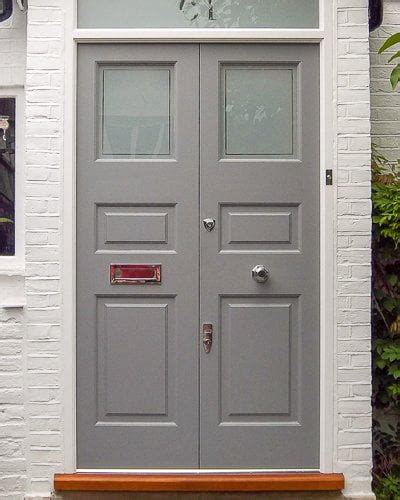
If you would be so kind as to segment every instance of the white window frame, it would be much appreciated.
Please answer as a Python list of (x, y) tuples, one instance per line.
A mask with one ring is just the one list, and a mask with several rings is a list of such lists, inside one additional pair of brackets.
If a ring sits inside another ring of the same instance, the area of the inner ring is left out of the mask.
[(25, 96), (23, 87), (0, 87), (0, 98), (15, 98), (15, 142), (16, 140), (15, 149), (15, 216), (14, 220), (15, 232), (15, 256), (6, 256), (0, 255), (0, 275), (19, 275), (24, 273), (25, 251), (25, 226), (24, 203), (24, 175), (25, 167), (24, 163), (25, 155), (24, 153), (25, 149)]
[[(336, 2), (331, 0), (320, 0), (320, 25), (318, 29), (108, 29), (76, 29), (76, 0), (66, 3), (66, 59), (64, 173), (63, 246), (63, 299), (64, 303), (63, 316), (64, 333), (63, 337), (64, 381), (63, 411), (64, 429), (64, 472), (77, 472), (76, 457), (76, 313), (75, 306), (76, 280), (75, 276), (76, 228), (75, 224), (76, 210), (75, 176), (76, 90), (76, 73), (77, 47), (78, 43), (154, 42), (158, 43), (187, 42), (201, 43), (214, 42), (228, 43), (233, 42), (248, 43), (265, 42), (294, 43), (315, 43), (320, 45), (320, 233), (320, 305), (321, 345), (320, 358), (320, 472), (328, 473), (334, 472), (335, 374), (334, 351), (336, 330), (335, 325), (335, 303), (336, 205), (336, 144), (337, 140), (336, 111), (336, 86), (334, 80), (336, 73)], [(334, 174), (334, 186), (326, 186), (326, 169), (332, 169)], [(140, 472), (136, 469), (129, 472)]]

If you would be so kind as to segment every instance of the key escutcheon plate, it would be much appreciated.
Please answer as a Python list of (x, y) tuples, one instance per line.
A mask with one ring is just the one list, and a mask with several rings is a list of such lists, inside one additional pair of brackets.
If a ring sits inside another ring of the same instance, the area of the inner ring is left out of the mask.
[(206, 230), (209, 232), (213, 231), (213, 230), (215, 227), (216, 222), (215, 219), (209, 218), (207, 218), (203, 220), (203, 224)]

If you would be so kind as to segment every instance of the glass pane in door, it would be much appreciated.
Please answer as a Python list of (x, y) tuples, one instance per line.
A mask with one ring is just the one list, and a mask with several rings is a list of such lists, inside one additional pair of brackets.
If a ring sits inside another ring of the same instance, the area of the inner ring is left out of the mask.
[(296, 108), (295, 89), (296, 72), (295, 67), (272, 65), (234, 65), (224, 67), (222, 73), (223, 100), (222, 105), (223, 141), (223, 156), (235, 155), (279, 157), (291, 157), (295, 154)]
[(100, 89), (99, 144), (100, 156), (166, 156), (171, 154), (172, 133), (171, 92), (171, 67), (144, 65), (118, 66), (113, 67), (102, 67), (100, 73)]

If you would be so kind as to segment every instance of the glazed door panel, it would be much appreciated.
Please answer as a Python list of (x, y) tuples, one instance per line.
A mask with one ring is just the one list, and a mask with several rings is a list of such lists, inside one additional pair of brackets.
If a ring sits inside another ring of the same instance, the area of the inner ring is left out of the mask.
[[(200, 63), (201, 218), (214, 218), (217, 224), (212, 232), (201, 230), (201, 321), (214, 324), (213, 346), (210, 354), (201, 349), (201, 468), (318, 468), (319, 460), (319, 177), (319, 54), (317, 45), (269, 45), (202, 45)], [(259, 283), (252, 278), (252, 269), (258, 265), (266, 266), (270, 274), (267, 282)]]

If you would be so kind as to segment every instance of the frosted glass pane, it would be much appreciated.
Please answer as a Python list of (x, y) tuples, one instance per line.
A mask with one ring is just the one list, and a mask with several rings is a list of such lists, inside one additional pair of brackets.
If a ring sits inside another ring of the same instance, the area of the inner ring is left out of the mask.
[(289, 156), (294, 154), (293, 135), (294, 126), (293, 111), (293, 69), (288, 69), (245, 67), (225, 69), (224, 127), (225, 142), (225, 155), (282, 155)]
[(203, 27), (212, 28), (224, 27), (233, 28), (317, 28), (319, 23), (319, 0), (78, 0), (78, 28), (199, 28)]
[(170, 122), (170, 70), (145, 66), (139, 67), (103, 69), (102, 131), (101, 135), (102, 153), (106, 155), (170, 155)]

